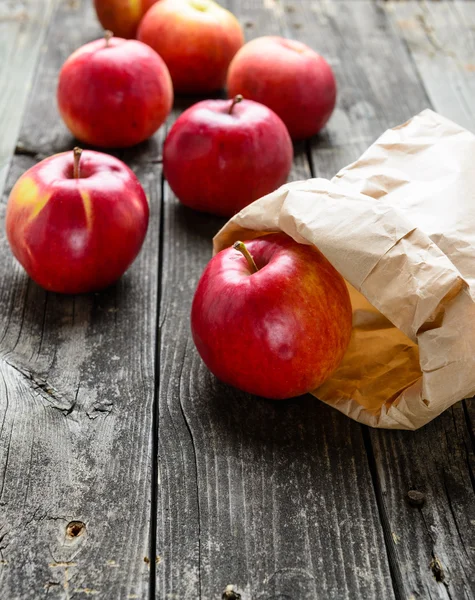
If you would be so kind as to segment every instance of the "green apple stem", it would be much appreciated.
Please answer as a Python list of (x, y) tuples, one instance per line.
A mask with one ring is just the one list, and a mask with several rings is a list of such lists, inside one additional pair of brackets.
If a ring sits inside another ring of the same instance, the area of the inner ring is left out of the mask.
[(235, 105), (243, 100), (243, 96), (241, 94), (237, 94), (233, 99), (229, 109), (228, 114), (232, 114), (233, 109)]
[(74, 178), (76, 179), (80, 178), (80, 158), (82, 153), (82, 149), (76, 146), (73, 150), (74, 161), (73, 174)]
[(110, 40), (113, 36), (114, 35), (112, 31), (108, 30), (105, 30), (104, 32), (105, 46), (107, 47), (109, 46), (109, 42)]
[(250, 269), (252, 273), (258, 272), (258, 268), (252, 256), (245, 245), (242, 241), (236, 241), (233, 245), (234, 249), (239, 251), (243, 254), (247, 261)]

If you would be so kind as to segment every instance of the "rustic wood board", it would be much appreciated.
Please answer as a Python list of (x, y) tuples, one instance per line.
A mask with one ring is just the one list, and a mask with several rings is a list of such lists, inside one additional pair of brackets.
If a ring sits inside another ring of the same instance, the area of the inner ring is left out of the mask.
[[(373, 471), (375, 485), (396, 594), (400, 598), (474, 598), (475, 583), (471, 567), (475, 561), (475, 530), (473, 494), (470, 464), (473, 459), (473, 451), (461, 403), (416, 433), (379, 431), (374, 430), (366, 434), (368, 455)], [(311, 150), (315, 174), (332, 177), (339, 169), (360, 156), (362, 141), (374, 139), (387, 128), (403, 122), (424, 108), (434, 106), (434, 97), (429, 99), (421, 82), (425, 83), (426, 63), (420, 64), (408, 54), (407, 48), (397, 32), (391, 17), (400, 10), (408, 10), (405, 3), (379, 5), (357, 1), (313, 4), (299, 3), (292, 12), (293, 23), (300, 23), (299, 36), (306, 43), (319, 40), (318, 49), (332, 61), (340, 86), (340, 106), (325, 132), (312, 141)], [(427, 494), (427, 503), (420, 509), (409, 506), (406, 493), (414, 488)], [(447, 4), (418, 3), (419, 10), (452, 11)], [(449, 64), (447, 69), (453, 77), (454, 70)], [(445, 85), (457, 91), (457, 85)], [(444, 20), (439, 18), (442, 33)], [(319, 16), (312, 19), (312, 11)]]
[[(402, 598), (473, 598), (474, 582), (470, 567), (474, 560), (474, 530), (472, 490), (470, 464), (474, 457), (461, 403), (425, 428), (415, 433), (376, 431), (367, 434), (367, 448), (377, 493), (396, 595)], [(377, 5), (359, 2), (344, 2), (337, 5), (326, 3), (311, 6), (320, 18), (312, 18), (307, 4), (292, 12), (294, 21), (302, 23), (300, 34), (303, 41), (319, 40), (322, 54), (337, 57), (334, 66), (340, 85), (342, 114), (336, 123), (332, 118), (325, 133), (311, 143), (315, 174), (331, 177), (344, 165), (357, 158), (361, 150), (361, 138), (375, 139), (384, 129), (402, 122), (433, 103), (422, 86), (424, 68), (416, 68), (391, 19), (393, 13), (408, 6), (404, 3)], [(421, 509), (407, 505), (407, 492), (413, 488), (427, 494), (427, 504)], [(448, 10), (447, 5), (431, 4), (430, 10)], [(325, 35), (325, 27), (334, 35)]]
[(166, 188), (165, 197), (161, 334), (162, 338), (159, 428), (159, 481), (157, 598), (176, 597), (217, 598), (228, 584), (234, 584), (244, 600), (339, 598), (394, 598), (372, 484), (360, 426), (311, 397), (280, 403), (265, 402), (221, 385), (206, 370), (195, 351), (189, 334), (189, 308), (196, 282), (210, 255), (210, 237), (222, 223), (216, 219), (197, 215), (179, 205)]
[(344, 0), (334, 3), (322, 0), (318, 2), (294, 2), (289, 18), (297, 37), (323, 54), (334, 69), (338, 84), (338, 97), (337, 106), (326, 128), (311, 141), (311, 154), (315, 173), (319, 176), (331, 178), (342, 168), (359, 157), (362, 152), (387, 128), (401, 123), (428, 106), (428, 100), (403, 43), (394, 31), (385, 11), (380, 5), (369, 0)]
[[(382, 518), (386, 528), (386, 537), (394, 570), (403, 597), (454, 599), (473, 599), (475, 595), (475, 576), (473, 568), (475, 561), (475, 507), (473, 482), (470, 462), (473, 466), (473, 449), (465, 418), (463, 404), (459, 403), (416, 433), (396, 431), (386, 432), (371, 431), (371, 437), (380, 495)], [(408, 490), (416, 490), (425, 494), (425, 504), (421, 507), (410, 506), (406, 499)]]
[(20, 2), (13, 0), (4, 0), (0, 4), (0, 129), (0, 197), (3, 191), (11, 158), (13, 154), (20, 126), (36, 63), (45, 37), (52, 12), (58, 0), (24, 0)]
[[(197, 281), (211, 254), (211, 237), (224, 222), (220, 219), (197, 214), (181, 206), (165, 184), (163, 222), (163, 276), (162, 281), (159, 428), (159, 484), (157, 542), (157, 598), (219, 598), (226, 586), (232, 583), (244, 600), (312, 600), (316, 598), (394, 598), (394, 594), (361, 427), (310, 396), (294, 401), (274, 403), (257, 399), (220, 384), (205, 368), (194, 349), (189, 330), (189, 309)], [(285, 15), (278, 3), (253, 1), (227, 3), (243, 22), (248, 38), (285, 31)], [(291, 179), (308, 178), (311, 174), (304, 145), (299, 145)]]
[[(0, 234), (0, 574), (0, 597), (11, 600), (48, 597), (60, 599), (97, 597), (114, 599), (149, 598), (149, 552), (152, 461), (151, 437), (154, 394), (157, 299), (159, 284), (158, 254), (161, 174), (160, 164), (149, 162), (158, 155), (159, 137), (121, 156), (135, 169), (151, 200), (151, 221), (147, 240), (138, 260), (118, 284), (101, 293), (71, 297), (46, 293), (31, 282), (11, 258), (3, 230)], [(78, 46), (101, 35), (90, 0), (62, 2), (51, 25), (45, 51), (28, 103), (20, 138), (22, 155), (15, 156), (8, 180), (7, 191), (22, 172), (42, 156), (73, 147), (74, 141), (62, 124), (56, 111), (55, 94), (57, 73), (63, 61)], [(66, 535), (70, 521), (84, 522), (85, 528), (71, 531), (80, 535)], [(3, 223), (6, 196), (0, 208)]]
[[(475, 579), (473, 567), (475, 563), (475, 468), (473, 421), (473, 399), (456, 405), (416, 434), (404, 432), (371, 432), (378, 476), (383, 520), (386, 524), (387, 540), (400, 584), (407, 594), (412, 593), (415, 597), (446, 598), (475, 598)], [(384, 5), (398, 35), (405, 40), (419, 78), (426, 90), (431, 108), (475, 132), (475, 72), (472, 68), (475, 46), (474, 37), (475, 13), (473, 4), (456, 2), (436, 3), (421, 3), (409, 2)], [(421, 490), (427, 498), (423, 507), (413, 508), (404, 501), (408, 489)]]
[(474, 108), (475, 90), (475, 4), (471, 2), (446, 2), (428, 3), (411, 1), (402, 3), (392, 3), (386, 8), (398, 34), (405, 40), (421, 80), (426, 89), (432, 106), (435, 110), (475, 133), (475, 112)]

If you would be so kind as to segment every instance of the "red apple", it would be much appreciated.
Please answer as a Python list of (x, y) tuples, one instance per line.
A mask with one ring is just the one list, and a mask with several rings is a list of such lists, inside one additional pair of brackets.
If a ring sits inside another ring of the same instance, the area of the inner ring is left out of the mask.
[(168, 66), (173, 82), (175, 93), (207, 93), (215, 91), (223, 87), (225, 83), (227, 70), (232, 58), (244, 42), (242, 30), (234, 15), (211, 0), (159, 0), (147, 13), (140, 24), (137, 35), (138, 39), (149, 45), (158, 52)]
[(292, 138), (299, 139), (310, 137), (323, 128), (332, 114), (336, 101), (336, 84), (332, 69), (323, 57), (304, 44), (296, 41), (274, 36), (265, 36), (250, 41), (236, 54), (229, 68), (227, 83), (229, 97), (233, 97), (236, 93), (240, 93), (245, 97), (265, 104), (277, 113), (286, 125)]
[(65, 293), (80, 293), (101, 289), (116, 281), (126, 270), (139, 252), (147, 231), (149, 212), (146, 196), (135, 174), (119, 159), (99, 152), (74, 150), (74, 157), (72, 151), (54, 155), (42, 161), (24, 173), (13, 187), (7, 204), (6, 221), (7, 236), (14, 255), (25, 269), (32, 279), (47, 290)]
[(96, 40), (81, 47), (68, 58), (60, 72), (57, 93), (59, 111), (65, 123), (76, 138), (89, 144), (102, 147), (126, 147), (134, 145), (150, 137), (165, 120), (171, 109), (173, 101), (173, 89), (169, 73), (162, 59), (152, 49), (138, 41), (105, 36), (106, 39)]
[(352, 312), (349, 295), (343, 278), (315, 247), (299, 244), (285, 234), (272, 234), (247, 242), (239, 242), (215, 255), (207, 266), (198, 284), (192, 304), (191, 325), (193, 339), (200, 355), (207, 366), (219, 379), (244, 391), (271, 399), (283, 399), (293, 397), (313, 390), (326, 380), (339, 364), (348, 346), (351, 334)]
[(205, 100), (194, 105), (183, 113), (174, 124), (165, 142), (163, 153), (164, 175), (172, 189), (182, 203), (192, 208), (218, 215), (231, 216), (258, 198), (272, 191), (286, 182), (292, 164), (293, 146), (285, 125), (275, 113), (263, 105), (238, 96), (233, 100)]
[(157, 0), (94, 0), (95, 7), (97, 16), (103, 28), (112, 31), (117, 37), (128, 38), (134, 38), (140, 21), (146, 12)]

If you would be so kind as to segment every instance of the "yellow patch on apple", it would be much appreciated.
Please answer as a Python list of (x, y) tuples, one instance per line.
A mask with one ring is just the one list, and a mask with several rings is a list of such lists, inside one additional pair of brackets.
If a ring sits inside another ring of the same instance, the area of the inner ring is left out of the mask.
[(35, 219), (50, 199), (51, 194), (47, 192), (41, 193), (39, 187), (31, 177), (22, 177), (17, 183), (12, 191), (12, 195), (16, 204), (20, 207), (28, 208), (30, 211), (28, 222), (30, 222)]
[(84, 210), (86, 219), (86, 222), (88, 230), (92, 229), (93, 214), (91, 198), (89, 193), (85, 190), (79, 190), (83, 203)]

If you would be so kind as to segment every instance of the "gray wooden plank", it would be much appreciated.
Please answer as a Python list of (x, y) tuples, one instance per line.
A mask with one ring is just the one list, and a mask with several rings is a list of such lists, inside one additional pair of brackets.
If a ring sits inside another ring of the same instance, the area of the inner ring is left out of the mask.
[(78, 47), (103, 35), (103, 31), (98, 21), (91, 3), (86, 0), (68, 0), (61, 3), (50, 26), (47, 42), (44, 47), (41, 65), (41, 72), (38, 70), (28, 101), (18, 139), (18, 153), (38, 158), (42, 158), (71, 148), (74, 139), (61, 119), (57, 108), (56, 91), (59, 72), (66, 58)]
[(165, 243), (164, 260), (160, 412), (160, 501), (158, 534), (158, 552), (161, 558), (157, 572), (157, 596), (215, 598), (230, 583), (234, 583), (244, 599), (288, 597), (297, 599), (370, 597), (389, 598), (393, 596), (367, 460), (359, 426), (311, 397), (284, 403), (265, 402), (230, 389), (214, 380), (197, 356), (189, 336), (188, 325), (190, 302), (199, 275), (210, 256), (209, 239), (221, 223), (215, 219), (199, 216), (176, 204), (172, 196), (166, 195), (165, 230), (170, 243)]
[(337, 106), (325, 129), (312, 139), (312, 156), (316, 174), (330, 178), (341, 168), (353, 161), (387, 128), (401, 123), (430, 105), (429, 101), (420, 84), (404, 45), (393, 30), (385, 9), (386, 4), (381, 5), (370, 0), (343, 0), (336, 4), (325, 0), (309, 3), (302, 1), (292, 3), (291, 21), (296, 36), (324, 55), (334, 70), (338, 86)]
[[(473, 479), (473, 448), (466, 422), (463, 404), (459, 403), (416, 433), (404, 432), (372, 432), (371, 436), (381, 494), (382, 509), (387, 518), (387, 525), (393, 544), (393, 552), (398, 565), (401, 586), (406, 598), (412, 595), (416, 598), (475, 599), (475, 509)], [(425, 493), (425, 504), (421, 507), (412, 506), (408, 503), (407, 493), (410, 489)]]
[[(403, 598), (472, 598), (474, 588), (470, 573), (474, 542), (473, 493), (470, 477), (470, 460), (472, 449), (463, 416), (462, 405), (458, 405), (432, 423), (416, 433), (372, 430), (367, 436), (368, 454), (372, 468), (397, 596)], [(339, 3), (337, 8), (332, 3), (300, 3), (293, 12), (293, 19), (301, 23), (298, 36), (304, 41), (320, 40), (317, 46), (334, 66), (340, 91), (337, 109), (326, 130), (311, 142), (315, 173), (330, 178), (346, 163), (356, 159), (367, 144), (385, 129), (406, 120), (431, 103), (406, 48), (389, 16), (406, 4), (391, 5), (354, 1)], [(426, 492), (428, 499), (423, 510), (407, 505), (406, 493), (413, 488)], [(444, 575), (436, 573), (440, 563)], [(437, 581), (436, 576), (444, 577), (443, 581)]]
[(452, 2), (424, 3), (412, 1), (401, 3), (390, 3), (387, 8), (396, 29), (406, 42), (420, 77), (427, 91), (431, 104), (435, 110), (470, 130), (475, 132), (475, 112), (474, 108), (475, 88), (475, 6), (473, 2)]
[[(111, 600), (149, 597), (149, 553), (152, 452), (151, 435), (154, 394), (155, 348), (157, 320), (158, 262), (161, 168), (155, 161), (161, 141), (161, 133), (155, 139), (121, 155), (140, 177), (151, 202), (151, 222), (145, 245), (136, 262), (118, 283), (101, 293), (70, 297), (46, 293), (30, 281), (11, 257), (2, 227), (0, 242), (0, 596), (11, 600), (47, 598), (67, 599), (97, 597)], [(7, 193), (19, 175), (39, 157), (74, 146), (75, 141), (61, 124), (54, 101), (58, 69), (72, 50), (101, 33), (90, 1), (63, 2), (55, 16), (43, 58), (28, 103), (20, 137), (22, 145), (34, 156), (16, 155), (8, 178)], [(85, 524), (85, 529), (69, 525), (76, 520)], [(3, 223), (6, 194), (0, 207)]]
[[(392, 584), (361, 427), (308, 395), (293, 401), (274, 403), (250, 396), (219, 383), (205, 368), (194, 349), (189, 330), (189, 307), (200, 274), (211, 255), (211, 238), (224, 222), (220, 219), (194, 212), (180, 205), (165, 183), (163, 268), (160, 325), (161, 335), (159, 409), (159, 468), (157, 546), (160, 561), (157, 566), (157, 598), (219, 598), (227, 585), (232, 584), (243, 600), (393, 598)], [(245, 25), (247, 37), (281, 32), (285, 17), (274, 2), (251, 0), (227, 3)], [(311, 176), (304, 145), (299, 145), (291, 178), (299, 179)]]
[[(375, 452), (380, 455), (378, 467), (386, 512), (392, 516), (388, 524), (394, 532), (394, 538), (408, 589), (415, 590), (421, 597), (442, 598), (475, 598), (475, 580), (472, 567), (475, 562), (475, 515), (474, 502), (475, 480), (475, 439), (473, 427), (475, 413), (472, 399), (458, 404), (414, 436), (399, 432), (383, 438), (379, 433), (372, 436)], [(387, 10), (396, 30), (405, 41), (416, 69), (434, 109), (473, 131), (475, 130), (475, 69), (473, 65), (475, 53), (475, 6), (469, 3), (422, 3), (408, 2), (403, 4), (388, 4)], [(426, 504), (420, 509), (411, 508), (403, 501), (404, 491), (415, 486), (426, 493)], [(397, 463), (390, 458), (399, 456)]]
[(45, 36), (50, 19), (57, 0), (25, 0), (19, 3), (15, 0), (4, 0), (0, 4), (0, 130), (2, 134), (0, 138), (0, 197), (3, 191), (11, 158), (14, 151), (27, 98), (37, 61)]

